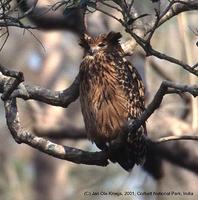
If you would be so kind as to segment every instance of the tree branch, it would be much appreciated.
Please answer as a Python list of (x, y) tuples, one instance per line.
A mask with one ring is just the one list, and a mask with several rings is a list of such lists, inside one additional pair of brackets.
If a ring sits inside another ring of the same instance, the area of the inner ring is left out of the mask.
[[(8, 127), (13, 137), (17, 143), (24, 143), (47, 154), (57, 158), (73, 162), (73, 163), (91, 165), (105, 166), (108, 165), (108, 158), (106, 153), (101, 151), (102, 152), (88, 152), (78, 149), (60, 145), (53, 143), (48, 140), (35, 136), (31, 133), (26, 131), (22, 128), (20, 124), (18, 112), (17, 110), (16, 99), (15, 99), (5, 101), (5, 107), (6, 119)], [(191, 160), (188, 164), (183, 158), (183, 156), (180, 160), (179, 151), (173, 155), (171, 149), (159, 144), (168, 138), (168, 141), (175, 140), (175, 137), (171, 136), (173, 138), (165, 137), (155, 141), (148, 140), (148, 153), (156, 156), (160, 156), (160, 158), (164, 158), (173, 163), (198, 173), (197, 168), (196, 169), (197, 164)], [(198, 139), (198, 137), (186, 136), (184, 136), (179, 139), (185, 139), (188, 137), (188, 139)], [(185, 150), (180, 150), (183, 152)]]
[[(181, 140), (186, 139), (186, 137), (193, 140), (197, 140), (198, 136), (196, 136), (192, 134), (193, 136), (188, 135), (184, 136), (168, 136), (157, 139), (152, 141), (148, 140), (148, 144), (149, 149), (148, 150), (147, 159), (145, 165), (143, 166), (146, 171), (156, 178), (161, 178), (162, 174), (161, 170), (156, 168), (152, 170), (153, 169), (155, 163), (155, 167), (162, 164), (160, 164), (163, 159), (167, 160), (173, 164), (177, 165), (198, 174), (198, 164), (197, 160), (198, 160), (197, 156), (192, 149), (192, 145), (188, 145), (188, 149), (183, 143), (177, 143), (174, 141), (176, 137), (178, 139), (176, 140)], [(77, 129), (69, 128), (65, 127), (60, 130), (47, 130), (43, 131), (42, 129), (37, 129), (36, 133), (40, 136), (55, 139), (86, 139), (85, 130), (81, 129)], [(175, 148), (176, 145), (179, 148)], [(164, 142), (168, 140), (169, 142)], [(184, 155), (186, 155), (184, 160)]]
[(161, 19), (158, 25), (158, 27), (162, 25), (165, 22), (177, 15), (183, 12), (189, 11), (198, 10), (198, 1), (196, 0), (192, 0), (188, 1), (190, 0), (179, 1), (175, 0), (175, 3), (178, 3), (176, 4), (174, 4), (168, 11)]
[(145, 40), (145, 39), (140, 37), (132, 31), (126, 26), (126, 31), (135, 39), (138, 44), (142, 47), (146, 54), (146, 56), (154, 56), (160, 59), (165, 60), (169, 62), (180, 66), (187, 71), (197, 76), (198, 76), (198, 69), (197, 71), (194, 67), (187, 64), (182, 61), (179, 60), (175, 58), (160, 52), (151, 47), (150, 41)]
[(154, 142), (157, 144), (160, 144), (165, 142), (179, 140), (198, 140), (198, 136), (194, 135), (184, 135), (180, 136), (169, 136), (160, 138)]
[(134, 20), (132, 24), (128, 23), (130, 18), (134, 19), (133, 15), (137, 15), (137, 13), (134, 14), (134, 13), (129, 10), (127, 10), (129, 6), (125, 6), (125, 2), (121, 1), (113, 1), (118, 5), (119, 5), (122, 10), (123, 19), (119, 19), (115, 16), (104, 11), (97, 7), (96, 6), (96, 10), (102, 12), (108, 16), (115, 19), (122, 24), (122, 26), (126, 28), (126, 32), (128, 32), (135, 40), (136, 42), (135, 44), (133, 40), (131, 39), (121, 46), (123, 47), (126, 54), (130, 54), (130, 52), (132, 53), (134, 48), (136, 47), (136, 43), (137, 43), (138, 44), (142, 47), (145, 52), (147, 56), (154, 56), (160, 59), (173, 63), (182, 67), (182, 68), (195, 75), (198, 76), (198, 70), (196, 70), (194, 66), (197, 66), (195, 65), (191, 66), (175, 58), (165, 54), (158, 51), (153, 48), (152, 47), (150, 43), (152, 37), (159, 26), (171, 18), (180, 13), (186, 11), (197, 10), (198, 8), (198, 2), (196, 1), (184, 1), (172, 0), (162, 14), (161, 14), (156, 9), (156, 13), (155, 17), (156, 19), (151, 27), (149, 27), (142, 22), (141, 19), (136, 16), (136, 20)]
[[(41, 102), (56, 106), (60, 106), (65, 108), (71, 103), (77, 99), (79, 95), (79, 76), (77, 76), (74, 81), (69, 88), (66, 89), (62, 91), (52, 91), (48, 89), (43, 88), (39, 86), (32, 86), (25, 84), (22, 83), (18, 85), (17, 89), (12, 92), (11, 97), (11, 98), (15, 98), (16, 97), (21, 98), (25, 100), (31, 99), (34, 100), (41, 101)], [(2, 93), (7, 90), (7, 87), (10, 87), (8, 83), (9, 78), (7, 77), (2, 77), (0, 74), (0, 92)]]
[[(168, 74), (164, 72), (166, 71), (163, 71), (161, 66), (158, 66), (160, 65), (156, 63), (153, 59), (149, 59), (149, 63), (151, 68), (164, 80), (168, 80), (169, 81), (174, 82), (174, 79), (168, 75)], [(191, 97), (186, 94), (179, 94), (182, 99), (182, 100), (185, 105), (183, 109), (183, 112), (181, 112), (180, 118), (185, 119), (188, 115), (190, 112), (190, 107), (189, 105), (191, 101)], [(141, 56), (143, 56), (142, 54)]]
[[(146, 121), (152, 114), (160, 105), (162, 101), (164, 96), (167, 94), (169, 94), (169, 89), (174, 89), (176, 94), (176, 92), (187, 92), (191, 94), (195, 97), (198, 96), (198, 86), (191, 86), (180, 84), (175, 83), (168, 81), (163, 81), (160, 86), (160, 87), (156, 93), (152, 101), (138, 119), (134, 120), (129, 122), (127, 129), (128, 131), (133, 133), (137, 131)], [(171, 92), (172, 94), (172, 91)]]
[(10, 100), (5, 101), (5, 105), (6, 121), (9, 129), (12, 135), (16, 142), (20, 144), (24, 143), (45, 153), (52, 156), (57, 158), (66, 160), (79, 164), (95, 165), (102, 166), (106, 166), (108, 163), (107, 158), (108, 160), (106, 153), (104, 152), (89, 152), (83, 151), (79, 149), (69, 147), (60, 145), (53, 143), (48, 140), (44, 139), (43, 138), (34, 136), (32, 133), (26, 131), (21, 127), (15, 98), (13, 98)]

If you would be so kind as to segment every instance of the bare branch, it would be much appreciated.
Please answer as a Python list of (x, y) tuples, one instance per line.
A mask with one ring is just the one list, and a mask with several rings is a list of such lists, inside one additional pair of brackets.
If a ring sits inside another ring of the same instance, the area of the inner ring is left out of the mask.
[[(15, 97), (21, 98), (25, 100), (31, 99), (43, 102), (51, 105), (64, 107), (65, 108), (71, 103), (77, 99), (79, 95), (79, 76), (77, 76), (73, 83), (72, 83), (70, 87), (62, 91), (52, 91), (48, 89), (43, 88), (39, 86), (32, 86), (25, 84), (21, 83), (16, 90), (14, 90), (11, 96), (13, 98), (17, 98)], [(2, 93), (7, 90), (7, 84), (8, 78), (6, 77), (1, 77), (0, 75), (0, 92), (2, 92)]]
[[(160, 86), (160, 87), (156, 93), (152, 101), (147, 107), (144, 112), (143, 112), (139, 118), (133, 121), (129, 122), (127, 129), (131, 131), (129, 132), (135, 132), (139, 129), (141, 125), (143, 125), (146, 121), (152, 114), (160, 105), (162, 101), (164, 96), (167, 94), (169, 94), (169, 89), (175, 89), (175, 93), (176, 91), (183, 92), (187, 92), (191, 94), (195, 97), (198, 96), (198, 86), (190, 86), (181, 84), (177, 84), (169, 81), (163, 81)], [(129, 136), (130, 138), (130, 135)]]
[(160, 144), (165, 142), (177, 140), (198, 140), (198, 136), (194, 135), (183, 135), (181, 136), (173, 136), (163, 137), (155, 141), (156, 144)]
[(108, 164), (106, 152), (89, 152), (83, 151), (79, 149), (69, 147), (56, 144), (49, 141), (40, 137), (37, 137), (23, 129), (20, 124), (19, 115), (17, 110), (16, 99), (12, 99), (10, 100), (5, 101), (5, 107), (6, 119), (8, 127), (13, 137), (17, 143), (24, 143), (45, 153), (57, 158), (67, 160), (78, 164), (97, 165), (101, 166), (105, 166)]
[(193, 74), (197, 76), (198, 76), (198, 70), (197, 70), (189, 65), (173, 57), (169, 56), (154, 49), (152, 47), (150, 43), (144, 39), (140, 37), (129, 29), (130, 28), (126, 27), (126, 30), (136, 41), (144, 50), (146, 54), (146, 56), (154, 56), (160, 59), (165, 60), (180, 66), (184, 69)]
[[(193, 154), (192, 148), (189, 148), (193, 145), (187, 145), (188, 149), (183, 143), (177, 143), (174, 141), (170, 143), (171, 142), (159, 142), (161, 138), (158, 139), (152, 142), (148, 139), (148, 150), (147, 159), (145, 165), (143, 166), (144, 168), (148, 173), (152, 173), (153, 176), (158, 176), (154, 178), (160, 178), (162, 175), (159, 170), (157, 171), (155, 170), (156, 173), (154, 174), (150, 170), (151, 165), (155, 164), (156, 167), (157, 163), (164, 159), (174, 164), (189, 170), (198, 174), (198, 167), (197, 156)], [(39, 136), (52, 138), (53, 139), (86, 139), (85, 132), (85, 130), (80, 130), (66, 127), (59, 130), (46, 130), (44, 131), (40, 129), (35, 132), (39, 135)], [(184, 136), (167, 136), (161, 139), (167, 138), (173, 139), (171, 138), (175, 137), (178, 137), (178, 141), (179, 140)], [(187, 137), (191, 137), (193, 141), (194, 134), (193, 136), (187, 135)], [(184, 154), (187, 155), (185, 159), (183, 157)]]
[(171, 18), (183, 12), (189, 11), (198, 10), (198, 1), (196, 0), (189, 0), (191, 1), (187, 0), (181, 1), (173, 0), (175, 1), (171, 1), (175, 3), (174, 4), (168, 11), (161, 19), (159, 23), (158, 27), (162, 25), (163, 23), (167, 21)]
[[(164, 80), (165, 80), (169, 81), (174, 82), (174, 81), (175, 80), (162, 70), (162, 67), (157, 64), (158, 63), (153, 60), (154, 59), (149, 59), (149, 63), (153, 70)], [(180, 118), (184, 120), (185, 118), (186, 120), (186, 118), (190, 112), (190, 107), (189, 105), (191, 101), (190, 95), (189, 97), (187, 94), (183, 93), (178, 93), (180, 96), (182, 100), (185, 105), (182, 112), (181, 113)], [(175, 91), (174, 92), (175, 94)]]
[[(77, 76), (77, 77), (71, 86), (67, 89), (61, 92), (53, 92), (49, 90), (43, 88), (37, 87), (32, 87), (27, 85), (21, 84), (18, 86), (22, 88), (20, 88), (14, 91), (11, 97), (13, 98), (18, 97), (25, 99), (25, 100), (30, 99), (38, 100), (49, 104), (59, 106), (66, 107), (72, 102), (78, 98), (79, 92), (79, 76)], [(127, 129), (131, 130), (128, 132), (136, 132), (145, 122), (151, 115), (160, 105), (163, 99), (164, 95), (175, 92), (175, 93), (182, 92), (187, 92), (191, 94), (195, 97), (198, 95), (198, 86), (190, 86), (181, 84), (177, 84), (169, 81), (163, 81), (152, 101), (145, 110), (139, 118), (133, 121), (130, 121), (127, 128)], [(2, 79), (3, 83), (2, 84), (0, 80), (0, 91), (4, 92), (5, 90), (5, 79)]]
[[(150, 43), (151, 39), (154, 34), (156, 29), (162, 24), (171, 18), (180, 13), (185, 11), (196, 10), (198, 9), (198, 2), (196, 1), (180, 1), (172, 0), (168, 6), (163, 12), (162, 14), (158, 13), (158, 11), (156, 11), (156, 19), (153, 26), (149, 28), (142, 24), (141, 28), (138, 29), (140, 29), (141, 31), (139, 31), (141, 35), (139, 35), (133, 31), (134, 25), (132, 27), (126, 22), (128, 22), (128, 18), (130, 18), (128, 11), (128, 6), (125, 5), (126, 1), (113, 1), (119, 5), (122, 10), (123, 20), (119, 19), (113, 15), (108, 13), (104, 11), (99, 8), (96, 8), (97, 10), (102, 12), (108, 16), (116, 20), (122, 24), (126, 29), (127, 32), (135, 39), (136, 43), (134, 41), (130, 40), (128, 41), (123, 45), (122, 46), (126, 54), (130, 54), (136, 46), (137, 42), (144, 50), (147, 56), (154, 56), (160, 59), (162, 59), (170, 62), (180, 66), (184, 69), (197, 76), (198, 76), (198, 70), (195, 69), (197, 65), (196, 64), (192, 66), (189, 65), (173, 57), (167, 55), (158, 51), (153, 48), (152, 47)], [(144, 27), (144, 30), (142, 30), (142, 27)], [(130, 17), (133, 19), (133, 16)]]

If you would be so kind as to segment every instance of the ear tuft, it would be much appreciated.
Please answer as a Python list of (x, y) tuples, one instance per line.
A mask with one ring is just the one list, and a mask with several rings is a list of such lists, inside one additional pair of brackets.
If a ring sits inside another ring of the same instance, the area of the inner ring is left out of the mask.
[(120, 32), (115, 32), (111, 31), (111, 33), (110, 31), (106, 37), (107, 42), (114, 44), (119, 43), (119, 41), (122, 36)]
[(89, 49), (90, 48), (89, 43), (90, 38), (85, 32), (80, 38), (80, 40), (79, 45), (84, 48), (87, 49)]

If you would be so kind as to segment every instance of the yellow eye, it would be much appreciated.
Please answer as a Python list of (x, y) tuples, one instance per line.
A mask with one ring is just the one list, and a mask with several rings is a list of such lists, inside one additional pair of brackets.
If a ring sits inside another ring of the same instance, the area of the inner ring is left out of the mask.
[(103, 47), (107, 45), (104, 43), (99, 43), (98, 45), (99, 47)]

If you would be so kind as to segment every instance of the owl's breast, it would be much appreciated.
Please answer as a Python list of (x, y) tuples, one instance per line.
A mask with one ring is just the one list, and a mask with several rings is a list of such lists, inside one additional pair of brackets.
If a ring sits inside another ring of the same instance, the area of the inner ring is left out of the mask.
[(128, 101), (126, 96), (123, 91), (118, 79), (117, 74), (115, 67), (111, 61), (111, 66), (108, 67), (109, 63), (100, 63), (95, 60), (95, 62), (83, 63), (82, 62), (80, 71), (81, 75), (80, 92), (80, 97), (81, 107), (87, 133), (89, 138), (93, 141), (107, 142), (117, 137), (117, 136), (122, 130), (123, 126), (127, 120), (128, 114)]

